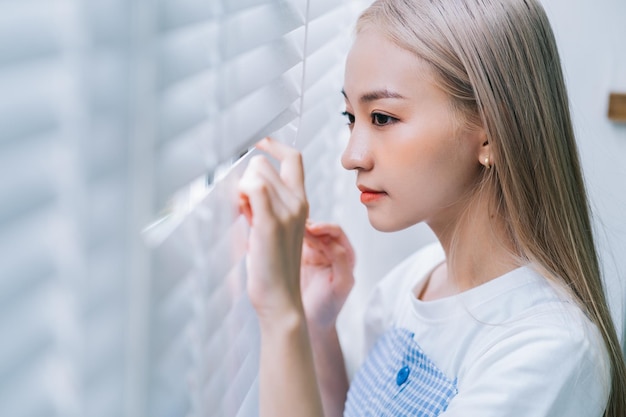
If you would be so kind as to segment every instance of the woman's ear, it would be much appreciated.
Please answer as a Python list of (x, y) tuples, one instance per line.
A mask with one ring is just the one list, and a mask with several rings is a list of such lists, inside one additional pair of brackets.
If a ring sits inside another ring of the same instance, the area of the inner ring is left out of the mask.
[(493, 166), (495, 162), (494, 157), (491, 151), (491, 146), (485, 131), (481, 128), (478, 134), (478, 138), (480, 145), (478, 153), (478, 157), (479, 163), (488, 169)]

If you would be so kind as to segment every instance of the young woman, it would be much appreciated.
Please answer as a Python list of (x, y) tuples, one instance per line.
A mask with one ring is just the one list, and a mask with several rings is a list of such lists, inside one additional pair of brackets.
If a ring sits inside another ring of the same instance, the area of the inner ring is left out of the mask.
[(342, 158), (343, 167), (357, 172), (356, 184), (372, 225), (381, 231), (394, 231), (425, 221), (438, 237), (438, 244), (424, 249), (397, 267), (376, 289), (367, 316), (369, 354), (349, 388), (334, 323), (353, 282), (354, 253), (339, 226), (309, 223), (301, 157), (295, 150), (266, 138), (257, 146), (282, 162), (278, 173), (264, 157), (254, 157), (241, 180), (242, 209), (251, 223), (248, 263), (248, 291), (261, 323), (260, 411), (263, 416), (413, 415), (428, 416), (626, 416), (626, 371), (618, 340), (605, 300), (559, 59), (550, 25), (541, 6), (534, 0), (378, 0), (359, 17), (356, 39), (346, 62), (344, 93), (351, 138)]

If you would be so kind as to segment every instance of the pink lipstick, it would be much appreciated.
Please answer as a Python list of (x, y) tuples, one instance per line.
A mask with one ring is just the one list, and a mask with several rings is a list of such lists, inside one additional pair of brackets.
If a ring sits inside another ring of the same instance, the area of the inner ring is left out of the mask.
[(386, 192), (374, 190), (360, 185), (357, 186), (361, 192), (360, 201), (364, 204), (372, 203), (377, 201), (381, 199), (388, 194), (384, 193)]

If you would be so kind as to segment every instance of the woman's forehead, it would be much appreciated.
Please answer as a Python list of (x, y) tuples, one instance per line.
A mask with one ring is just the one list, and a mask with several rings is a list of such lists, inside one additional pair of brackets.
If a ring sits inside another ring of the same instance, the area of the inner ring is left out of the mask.
[(346, 68), (344, 84), (344, 94), (350, 100), (357, 100), (369, 101), (373, 98), (410, 98), (424, 93), (423, 90), (434, 86), (434, 73), (430, 65), (413, 53), (398, 46), (379, 31), (371, 28), (358, 33), (346, 60)]

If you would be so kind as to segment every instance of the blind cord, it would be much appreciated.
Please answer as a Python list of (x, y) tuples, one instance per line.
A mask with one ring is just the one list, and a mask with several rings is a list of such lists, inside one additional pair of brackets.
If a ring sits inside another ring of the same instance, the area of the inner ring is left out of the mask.
[(295, 136), (293, 141), (292, 146), (296, 147), (300, 134), (300, 127), (302, 122), (302, 118), (304, 109), (304, 98), (305, 88), (306, 74), (307, 62), (308, 54), (307, 56), (308, 42), (309, 21), (310, 9), (310, 0), (307, 0), (305, 12), (304, 38), (303, 55), (303, 65), (300, 90), (300, 101), (299, 112)]

